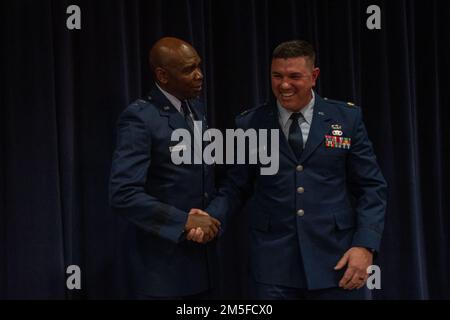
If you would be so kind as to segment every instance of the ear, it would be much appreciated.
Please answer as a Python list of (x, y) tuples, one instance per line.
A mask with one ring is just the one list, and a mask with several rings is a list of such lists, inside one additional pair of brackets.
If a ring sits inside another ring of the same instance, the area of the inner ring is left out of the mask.
[(155, 76), (158, 82), (163, 84), (167, 84), (168, 80), (168, 74), (166, 70), (160, 67), (157, 67), (155, 70)]
[(316, 81), (320, 73), (320, 69), (318, 68), (314, 68), (312, 72), (312, 74), (314, 85), (316, 84)]

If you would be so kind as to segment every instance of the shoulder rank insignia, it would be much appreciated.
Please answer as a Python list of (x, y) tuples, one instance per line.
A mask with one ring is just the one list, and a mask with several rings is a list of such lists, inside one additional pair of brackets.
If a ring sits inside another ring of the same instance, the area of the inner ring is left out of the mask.
[(253, 108), (247, 109), (240, 113), (239, 116), (244, 116), (251, 112), (252, 112), (260, 108), (262, 106), (257, 106), (259, 107), (255, 107)]
[(347, 105), (350, 106), (355, 106), (355, 104), (351, 102), (347, 102)]
[(246, 109), (248, 110), (245, 110), (239, 114), (239, 116), (243, 116), (247, 114), (252, 110), (250, 109)]

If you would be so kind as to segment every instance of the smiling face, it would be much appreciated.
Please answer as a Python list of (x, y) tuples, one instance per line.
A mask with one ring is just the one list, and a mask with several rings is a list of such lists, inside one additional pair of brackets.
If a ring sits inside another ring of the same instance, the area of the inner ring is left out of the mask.
[(317, 78), (320, 72), (319, 68), (315, 68), (308, 58), (302, 57), (294, 57), (290, 58), (275, 58), (272, 60), (271, 71), (271, 81), (273, 93), (279, 102), (284, 108), (294, 112), (298, 112), (309, 103), (312, 98), (311, 90), (316, 84)]

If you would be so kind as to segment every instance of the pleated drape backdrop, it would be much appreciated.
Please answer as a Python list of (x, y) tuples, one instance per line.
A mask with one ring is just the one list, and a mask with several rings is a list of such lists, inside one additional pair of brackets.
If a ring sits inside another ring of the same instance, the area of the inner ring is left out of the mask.
[[(151, 1), (127, 0), (12, 0), (0, 2), (0, 276), (0, 299), (97, 299), (126, 297), (128, 279), (119, 253), (126, 244), (121, 237), (123, 229), (122, 221), (111, 212), (108, 203), (108, 178), (115, 141), (115, 125), (118, 115), (129, 103), (147, 92), (152, 82), (147, 59), (148, 50), (158, 38), (169, 35), (181, 37), (194, 45), (202, 57), (206, 84), (203, 98), (207, 105), (210, 125), (222, 129), (232, 127), (234, 117), (241, 111), (259, 104), (270, 98), (269, 71), (271, 52), (278, 43), (296, 38), (309, 40), (316, 47), (321, 74), (317, 90), (320, 95), (338, 100), (351, 101), (362, 107), (366, 125), (381, 167), (389, 185), (389, 201), (382, 247), (377, 262), (381, 268), (382, 289), (372, 292), (375, 299), (450, 299), (450, 201), (449, 145), (450, 101), (450, 9), (447, 1), (393, 0), (389, 1), (311, 0), (155, 0)], [(245, 298), (246, 260), (246, 234), (239, 217), (221, 241), (221, 291), (224, 298)], [(82, 270), (82, 289), (70, 291), (66, 289), (66, 267), (77, 264)], [(367, 7), (374, 4), (381, 8), (381, 30), (370, 30), (366, 27)], [(67, 7), (74, 4), (81, 8), (81, 30), (66, 29)]]

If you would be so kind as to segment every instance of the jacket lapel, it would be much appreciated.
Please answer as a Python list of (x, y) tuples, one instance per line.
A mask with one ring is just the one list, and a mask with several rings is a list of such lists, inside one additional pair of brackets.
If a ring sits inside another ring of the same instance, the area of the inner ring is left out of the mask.
[(325, 102), (320, 96), (316, 94), (312, 124), (310, 130), (305, 148), (302, 154), (300, 159), (300, 163), (302, 163), (308, 159), (311, 155), (324, 140), (324, 136), (328, 133), (330, 127), (329, 123), (331, 118), (327, 111), (325, 107)]
[(164, 95), (159, 89), (155, 88), (156, 89), (152, 89), (148, 97), (149, 100), (156, 105), (159, 109), (160, 115), (168, 118), (168, 124), (173, 130), (177, 129), (182, 128), (189, 130), (189, 128), (185, 120), (181, 114), (171, 103)]
[(206, 114), (205, 116), (204, 106), (200, 101), (199, 99), (193, 99), (189, 101), (189, 102), (193, 112), (197, 120), (195, 121), (201, 121), (202, 123), (202, 130), (203, 132), (208, 128), (207, 123)]
[[(189, 100), (190, 105), (195, 117), (197, 122), (201, 121), (202, 125), (201, 132), (197, 132), (200, 134), (200, 141), (195, 140), (195, 141), (199, 147), (201, 152), (204, 148), (209, 142), (204, 142), (203, 139), (204, 132), (208, 129), (207, 121), (203, 105), (198, 98), (197, 99), (193, 99)], [(203, 157), (202, 153), (198, 156)]]
[(275, 103), (271, 103), (268, 107), (267, 120), (266, 118), (267, 124), (267, 129), (279, 129), (279, 152), (284, 154), (292, 161), (296, 163), (298, 162), (295, 155), (291, 149), (281, 127), (280, 128), (279, 120), (278, 111)]
[(202, 121), (202, 132), (198, 134), (200, 134), (200, 142), (196, 141), (194, 134), (191, 129), (186, 122), (183, 115), (177, 110), (159, 89), (155, 88), (149, 93), (148, 99), (154, 103), (159, 109), (161, 117), (165, 117), (168, 118), (168, 124), (171, 129), (174, 130), (182, 128), (188, 130), (191, 134), (191, 142), (196, 143), (198, 147), (193, 149), (196, 156), (199, 157), (196, 161), (203, 159), (203, 148), (202, 144), (203, 136), (203, 132), (207, 129), (206, 120), (201, 104), (198, 99), (190, 100), (190, 105), (198, 121)]

